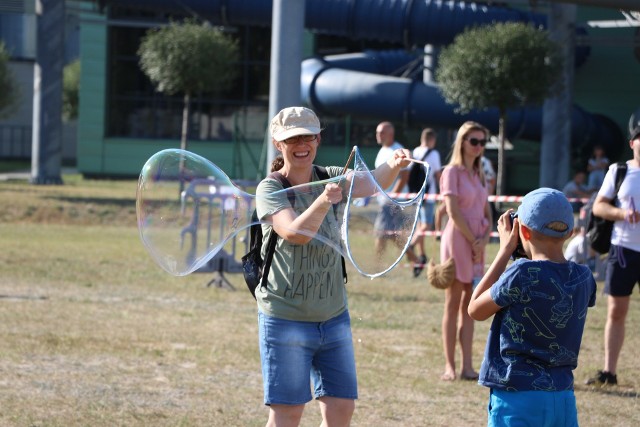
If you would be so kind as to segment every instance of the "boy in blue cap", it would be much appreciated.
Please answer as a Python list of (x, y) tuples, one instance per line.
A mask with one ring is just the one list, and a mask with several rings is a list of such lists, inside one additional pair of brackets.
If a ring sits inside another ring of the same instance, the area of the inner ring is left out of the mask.
[[(578, 426), (573, 371), (576, 367), (588, 307), (595, 306), (596, 284), (589, 267), (565, 260), (563, 253), (563, 243), (572, 233), (574, 220), (572, 207), (562, 192), (549, 188), (541, 188), (527, 194), (523, 199), (515, 218), (511, 221), (512, 209), (498, 219), (500, 247), (494, 261), (473, 293), (468, 309), (470, 316), (476, 320), (484, 320), (495, 314), (489, 333), (478, 382), (491, 389), (488, 411), (488, 426)], [(521, 240), (521, 257), (506, 268)]]

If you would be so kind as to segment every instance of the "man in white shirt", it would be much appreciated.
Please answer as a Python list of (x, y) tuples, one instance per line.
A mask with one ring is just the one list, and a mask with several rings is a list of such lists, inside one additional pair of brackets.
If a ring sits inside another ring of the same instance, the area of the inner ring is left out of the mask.
[[(394, 205), (383, 195), (379, 195), (377, 199), (380, 205), (380, 209), (375, 220), (374, 229), (376, 236), (375, 247), (377, 256), (381, 257), (384, 252), (387, 240), (392, 239), (397, 245), (402, 245), (401, 241), (394, 239), (398, 236), (394, 232), (402, 229), (403, 223), (403, 215), (399, 215), (394, 209)], [(379, 123), (376, 129), (376, 141), (381, 147), (375, 159), (375, 168), (387, 161), (394, 151), (403, 147), (399, 142), (395, 141), (395, 129), (392, 123), (386, 121)], [(384, 190), (388, 193), (407, 193), (406, 184), (408, 176), (408, 167), (401, 171), (396, 179), (389, 187)], [(411, 247), (407, 252), (407, 256), (414, 265), (417, 263), (417, 258)]]
[[(611, 247), (607, 261), (604, 292), (607, 296), (607, 318), (604, 334), (604, 344), (605, 352), (603, 369), (598, 371), (595, 376), (587, 380), (586, 384), (604, 386), (617, 384), (617, 364), (624, 340), (626, 319), (630, 302), (630, 297), (636, 285), (640, 283), (640, 134), (640, 116), (636, 116), (630, 125), (630, 146), (633, 152), (633, 158), (627, 162), (627, 172), (615, 197), (615, 176), (618, 164), (610, 166), (592, 208), (594, 215), (608, 220), (615, 221), (611, 239)], [(615, 198), (615, 205), (610, 204)]]
[[(424, 128), (421, 134), (420, 145), (413, 150), (412, 154), (413, 158), (428, 162), (430, 169), (430, 173), (428, 179), (428, 184), (427, 195), (435, 196), (438, 192), (438, 185), (442, 167), (440, 154), (435, 148), (437, 141), (437, 133), (431, 128)], [(423, 233), (430, 230), (434, 230), (434, 221), (436, 200), (433, 198), (429, 198), (422, 203), (420, 215), (420, 224), (418, 232), (413, 244), (417, 249), (419, 265), (414, 266), (414, 277), (418, 277), (427, 261), (427, 258), (424, 246), (424, 238)], [(410, 167), (420, 167), (420, 164), (414, 164)]]

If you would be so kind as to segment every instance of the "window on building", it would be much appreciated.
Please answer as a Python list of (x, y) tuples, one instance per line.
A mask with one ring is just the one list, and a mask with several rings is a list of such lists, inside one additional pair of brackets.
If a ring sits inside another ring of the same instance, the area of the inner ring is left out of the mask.
[[(139, 67), (137, 51), (141, 40), (147, 31), (148, 25), (143, 28), (130, 25), (112, 25), (109, 29), (109, 41), (107, 135), (111, 137), (149, 138), (156, 139), (179, 139), (181, 132), (183, 101), (182, 96), (169, 96), (156, 92), (152, 84)], [(238, 38), (241, 52), (240, 73), (234, 84), (221, 97), (198, 93), (192, 98), (188, 140), (231, 141), (236, 137), (259, 140), (263, 138), (268, 107), (270, 30), (256, 27), (237, 27), (232, 29), (232, 35)], [(239, 125), (243, 128), (236, 132)], [(261, 133), (255, 132), (258, 127)]]

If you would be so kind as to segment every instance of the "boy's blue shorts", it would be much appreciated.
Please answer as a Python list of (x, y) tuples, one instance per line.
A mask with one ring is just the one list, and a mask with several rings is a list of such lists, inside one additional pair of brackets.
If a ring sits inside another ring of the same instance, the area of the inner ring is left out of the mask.
[(491, 389), (488, 410), (488, 427), (527, 427), (578, 427), (576, 400), (573, 390), (557, 391), (507, 391)]

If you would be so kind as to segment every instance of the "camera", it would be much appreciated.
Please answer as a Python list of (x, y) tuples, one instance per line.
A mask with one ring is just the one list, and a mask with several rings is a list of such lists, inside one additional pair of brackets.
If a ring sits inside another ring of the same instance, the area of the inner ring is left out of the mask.
[[(519, 235), (518, 237), (518, 241), (517, 246), (513, 253), (512, 252), (511, 258), (512, 260), (516, 260), (518, 258), (527, 258), (527, 256), (525, 252), (521, 241)], [(511, 212), (510, 215), (510, 221), (512, 228), (514, 223), (514, 219), (518, 217), (518, 216), (517, 212)]]

